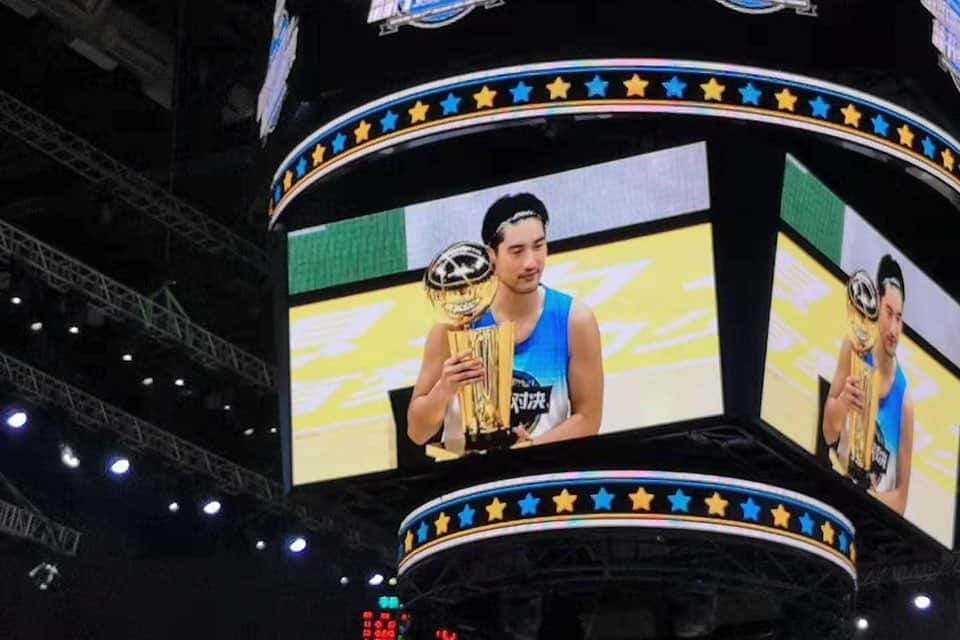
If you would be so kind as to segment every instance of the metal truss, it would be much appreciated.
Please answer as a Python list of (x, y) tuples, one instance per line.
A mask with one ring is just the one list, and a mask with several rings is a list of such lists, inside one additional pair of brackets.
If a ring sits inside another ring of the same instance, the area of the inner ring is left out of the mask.
[(895, 564), (869, 567), (861, 571), (859, 582), (861, 586), (871, 586), (890, 583), (907, 584), (930, 581), (943, 576), (955, 575), (960, 577), (960, 554), (954, 553), (939, 560), (906, 564)]
[(54, 248), (36, 239), (4, 221), (0, 220), (0, 255), (17, 259), (37, 273), (48, 286), (60, 291), (74, 289), (89, 298), (110, 315), (126, 317), (138, 322), (157, 340), (174, 342), (187, 348), (192, 358), (210, 369), (222, 368), (232, 370), (248, 382), (266, 391), (273, 391), (275, 387), (275, 369), (272, 365), (197, 325), (175, 310), (146, 297)]
[(67, 411), (76, 423), (87, 428), (104, 429), (116, 433), (124, 444), (136, 450), (152, 451), (184, 472), (197, 474), (210, 479), (224, 492), (246, 495), (258, 500), (268, 510), (292, 516), (310, 530), (337, 534), (356, 547), (370, 547), (380, 552), (384, 558), (391, 558), (395, 540), (386, 532), (376, 529), (331, 505), (324, 505), (324, 514), (310, 513), (304, 505), (295, 503), (280, 484), (170, 433), (6, 354), (0, 353), (0, 379), (10, 382), (21, 395), (39, 404), (54, 405)]
[(175, 196), (171, 193), (73, 133), (6, 93), (0, 90), (0, 130), (26, 143), (90, 181), (107, 189), (113, 195), (209, 253), (230, 256), (253, 267), (261, 273), (268, 274), (268, 264), (264, 250)]
[(23, 539), (32, 541), (42, 544), (55, 552), (70, 556), (76, 556), (81, 536), (80, 532), (61, 524), (52, 521), (45, 517), (4, 501), (0, 499), (0, 531)]

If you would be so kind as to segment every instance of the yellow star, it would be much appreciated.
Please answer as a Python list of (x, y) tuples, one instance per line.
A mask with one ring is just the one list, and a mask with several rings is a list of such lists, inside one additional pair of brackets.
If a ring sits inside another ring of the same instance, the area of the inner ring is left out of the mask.
[(844, 124), (859, 128), (860, 121), (863, 114), (855, 108), (855, 107), (852, 103), (840, 110), (844, 117)]
[(790, 92), (788, 88), (784, 88), (778, 93), (774, 94), (778, 103), (778, 109), (794, 112), (795, 108), (795, 104), (798, 98)]
[(712, 497), (704, 499), (704, 501), (708, 506), (709, 510), (708, 515), (717, 515), (725, 517), (725, 511), (729, 503), (729, 502), (721, 497), (719, 493), (715, 491)]
[(704, 93), (704, 100), (707, 101), (711, 100), (722, 101), (722, 95), (726, 87), (718, 82), (715, 78), (711, 77), (709, 82), (699, 85)]
[(855, 544), (851, 543), (850, 546), (850, 557), (852, 562), (856, 564), (857, 554), (856, 548)]
[(565, 82), (559, 75), (554, 81), (545, 87), (550, 91), (550, 98), (551, 100), (559, 98), (567, 99), (567, 94), (572, 85), (568, 82)]
[(822, 533), (824, 543), (831, 544), (831, 546), (834, 542), (835, 531), (829, 522), (825, 522), (820, 528)]
[(623, 82), (623, 83), (627, 90), (627, 97), (636, 96), (641, 97), (645, 97), (645, 91), (649, 83), (649, 82), (640, 78), (635, 72), (631, 79)]
[(318, 143), (314, 149), (312, 153), (313, 165), (315, 167), (321, 164), (323, 161), (326, 149), (324, 146)]
[(949, 171), (953, 171), (955, 164), (955, 158), (950, 149), (945, 149), (941, 154), (943, 162), (944, 167)]
[(406, 552), (410, 552), (413, 547), (414, 537), (412, 531), (408, 530), (408, 531), (405, 537), (404, 546)]
[(775, 509), (771, 509), (770, 511), (774, 519), (774, 525), (787, 529), (789, 526), (789, 520), (792, 513), (788, 512), (782, 503)]
[(485, 507), (488, 514), (488, 521), (503, 520), (503, 513), (507, 503), (500, 501), (498, 497), (495, 497), (491, 503)]
[(289, 170), (285, 173), (283, 181), (284, 189), (286, 191), (290, 189), (292, 185), (293, 177), (293, 173)]
[(416, 104), (411, 109), (407, 110), (411, 117), (411, 123), (423, 122), (426, 121), (426, 116), (430, 105), (425, 104), (418, 100)]
[(364, 141), (369, 140), (369, 136), (371, 125), (364, 120), (363, 119), (354, 132), (357, 144)]
[(906, 124), (905, 124), (896, 130), (898, 131), (900, 144), (912, 148), (914, 138), (914, 134)]
[(473, 97), (476, 102), (478, 110), (485, 107), (493, 108), (494, 97), (498, 94), (496, 90), (490, 90), (485, 84), (480, 92), (473, 94)]
[(564, 511), (568, 511), (572, 513), (574, 509), (574, 504), (577, 498), (577, 494), (570, 494), (565, 487), (560, 494), (553, 497), (552, 499), (556, 505), (556, 513), (560, 513)]
[(628, 494), (631, 499), (633, 504), (632, 509), (633, 511), (641, 510), (650, 511), (651, 507), (651, 501), (654, 499), (655, 495), (647, 492), (644, 487), (639, 487), (635, 493)]
[(448, 533), (448, 526), (451, 518), (443, 512), (441, 512), (438, 518), (434, 522), (436, 529), (436, 535), (439, 536)]

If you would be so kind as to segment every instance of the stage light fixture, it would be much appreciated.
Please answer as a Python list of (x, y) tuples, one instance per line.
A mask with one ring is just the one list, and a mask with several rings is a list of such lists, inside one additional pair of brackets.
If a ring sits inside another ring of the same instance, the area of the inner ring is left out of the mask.
[(307, 546), (307, 543), (305, 538), (301, 536), (293, 536), (288, 539), (287, 547), (289, 551), (295, 554), (299, 554), (306, 550)]
[(388, 581), (388, 585), (392, 587), (396, 587), (398, 582), (396, 577), (390, 577)]
[(61, 444), (59, 448), (60, 450), (60, 458), (63, 464), (70, 469), (75, 469), (79, 467), (80, 463), (79, 458), (68, 444)]
[(371, 586), (380, 586), (384, 582), (384, 578), (382, 574), (376, 573), (371, 575), (367, 582)]
[(349, 577), (345, 576), (342, 576), (339, 581), (340, 585), (344, 586), (348, 585), (350, 581)]
[(869, 627), (869, 623), (867, 618), (861, 616), (857, 618), (856, 622), (856, 626), (857, 630), (862, 631), (866, 631)]
[(129, 353), (124, 353), (122, 356), (122, 360), (125, 362), (131, 362), (133, 359), (133, 355)]
[(230, 411), (232, 407), (231, 406), (230, 404), (224, 404), (223, 406), (223, 410), (226, 411)]
[(168, 504), (168, 511), (171, 513), (175, 513), (179, 512), (180, 508), (179, 503), (175, 501), (173, 501)]
[(58, 568), (53, 564), (48, 562), (41, 562), (30, 571), (28, 575), (40, 591), (47, 591), (53, 585), (60, 575)]
[(146, 377), (142, 379), (142, 385), (145, 386), (149, 386), (153, 384), (154, 380), (152, 377)]
[(128, 473), (131, 467), (131, 464), (129, 459), (123, 456), (112, 456), (108, 461), (107, 468), (110, 473), (116, 476), (122, 476)]
[(174, 382), (175, 386), (179, 387), (183, 387), (185, 384), (185, 382), (183, 378), (176, 378)]
[(275, 427), (271, 427), (270, 429), (270, 433), (272, 434), (276, 434), (277, 432), (277, 428)]
[(217, 515), (221, 511), (222, 505), (218, 499), (214, 498), (209, 499), (205, 500), (202, 506), (202, 510), (206, 515), (211, 516)]
[(248, 428), (243, 431), (245, 436), (249, 437), (254, 435), (254, 429), (252, 428)]
[(917, 594), (913, 599), (913, 606), (919, 610), (926, 610), (931, 606), (932, 602), (931, 598), (925, 594)]
[(255, 548), (259, 551), (265, 550), (266, 546), (266, 542), (264, 540), (260, 539), (258, 540), (257, 540), (255, 544)]
[(31, 331), (36, 332), (40, 332), (43, 328), (43, 323), (39, 321), (36, 321), (31, 323), (30, 327)]
[(4, 422), (9, 428), (17, 430), (21, 429), (28, 424), (28, 415), (23, 409), (17, 408), (11, 408), (4, 411), (3, 416)]
[(68, 332), (73, 335), (77, 335), (81, 332), (80, 331), (79, 327), (76, 325), (70, 325), (68, 329)]
[(23, 299), (19, 296), (14, 295), (10, 299), (11, 304), (16, 305), (21, 305), (23, 301)]

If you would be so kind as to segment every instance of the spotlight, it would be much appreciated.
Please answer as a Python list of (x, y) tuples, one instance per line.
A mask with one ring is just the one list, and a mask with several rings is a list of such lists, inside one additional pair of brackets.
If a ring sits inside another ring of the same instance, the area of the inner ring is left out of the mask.
[(222, 506), (219, 500), (213, 498), (205, 501), (202, 506), (202, 511), (209, 516), (213, 516), (217, 514), (221, 511)]
[(30, 571), (28, 575), (40, 591), (47, 591), (60, 575), (60, 573), (56, 566), (51, 563), (45, 562), (41, 562)]
[(180, 378), (176, 378), (174, 382), (175, 386), (180, 387), (184, 387), (185, 383), (184, 379)]
[(258, 540), (257, 540), (255, 544), (255, 548), (259, 551), (261, 551), (265, 549), (266, 548), (266, 544), (264, 540), (260, 539)]
[(229, 404), (224, 404), (223, 406), (223, 410), (226, 411), (230, 411), (231, 409), (231, 405)]
[(249, 437), (254, 435), (254, 429), (252, 428), (248, 428), (243, 431), (244, 435)]
[(122, 360), (125, 362), (131, 362), (133, 359), (133, 355), (129, 353), (124, 353), (122, 356)]
[(339, 581), (339, 583), (343, 586), (344, 586), (348, 585), (350, 581), (349, 577), (345, 576), (342, 576)]
[(80, 330), (78, 326), (76, 325), (70, 325), (68, 329), (68, 332), (73, 335), (75, 335), (79, 334)]
[(307, 543), (305, 539), (301, 536), (294, 536), (288, 539), (288, 548), (290, 552), (297, 554), (301, 553), (307, 548)]
[(113, 456), (108, 460), (107, 468), (113, 475), (120, 476), (127, 474), (132, 466), (129, 459), (123, 456)]
[(277, 428), (275, 427), (270, 428), (270, 434), (276, 434), (277, 432)]
[(4, 412), (3, 417), (5, 424), (12, 429), (20, 429), (26, 426), (28, 422), (28, 416), (24, 410), (17, 408), (13, 408)]
[(23, 301), (21, 297), (15, 295), (10, 298), (10, 302), (14, 305), (18, 305), (22, 304)]
[(142, 379), (142, 385), (147, 386), (149, 386), (153, 384), (154, 380), (152, 377), (146, 377)]
[(913, 602), (914, 607), (920, 610), (926, 610), (931, 606), (932, 602), (930, 597), (924, 594), (919, 594), (914, 597)]
[(171, 513), (175, 513), (179, 512), (180, 507), (178, 503), (179, 502), (174, 501), (169, 503), (168, 507), (168, 511)]
[(66, 444), (60, 444), (60, 457), (63, 464), (70, 469), (75, 469), (79, 467), (80, 461), (70, 446)]
[(368, 581), (368, 584), (372, 586), (379, 586), (384, 582), (384, 578), (382, 574), (376, 573), (371, 576)]
[(866, 617), (858, 617), (856, 621), (856, 626), (857, 630), (862, 631), (866, 631), (869, 627), (869, 623)]
[(393, 587), (397, 585), (397, 578), (395, 577), (391, 577), (388, 581), (388, 585)]
[(39, 321), (36, 321), (31, 323), (30, 327), (31, 331), (36, 332), (40, 332), (43, 328), (43, 323)]

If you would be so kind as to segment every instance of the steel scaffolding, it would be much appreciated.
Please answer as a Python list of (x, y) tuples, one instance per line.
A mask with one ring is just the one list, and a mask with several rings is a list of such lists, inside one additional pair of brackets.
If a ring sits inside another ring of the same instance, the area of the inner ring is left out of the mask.
[(185, 472), (199, 474), (210, 479), (225, 492), (253, 497), (269, 510), (292, 516), (310, 530), (336, 533), (356, 547), (369, 547), (379, 552), (385, 558), (391, 558), (395, 543), (389, 533), (372, 527), (331, 505), (325, 505), (323, 514), (310, 513), (304, 505), (295, 503), (284, 491), (282, 485), (170, 433), (6, 354), (0, 353), (0, 377), (13, 385), (21, 395), (39, 404), (54, 405), (66, 410), (77, 424), (89, 428), (102, 428), (117, 434), (122, 442), (133, 449), (152, 451)]
[(80, 532), (61, 524), (54, 522), (47, 518), (0, 499), (0, 531), (24, 539), (40, 543), (54, 551), (65, 555), (76, 556), (81, 536)]
[(141, 323), (151, 337), (161, 341), (170, 341), (186, 347), (194, 360), (211, 369), (224, 368), (236, 373), (248, 382), (264, 390), (273, 391), (275, 387), (275, 369), (272, 365), (195, 324), (183, 315), (142, 295), (58, 250), (36, 239), (4, 221), (0, 220), (0, 256), (15, 258), (38, 274), (48, 286), (61, 291), (73, 289), (83, 294), (110, 315), (125, 317)]
[(262, 273), (268, 273), (268, 263), (263, 249), (178, 198), (173, 194), (5, 92), (0, 91), (0, 130), (24, 142), (94, 183), (105, 187), (118, 198), (209, 253), (227, 255), (250, 265)]
[(873, 566), (864, 569), (860, 572), (859, 581), (860, 586), (870, 586), (888, 583), (908, 584), (929, 581), (943, 576), (954, 575), (960, 575), (960, 553), (955, 552), (941, 559), (933, 561)]

